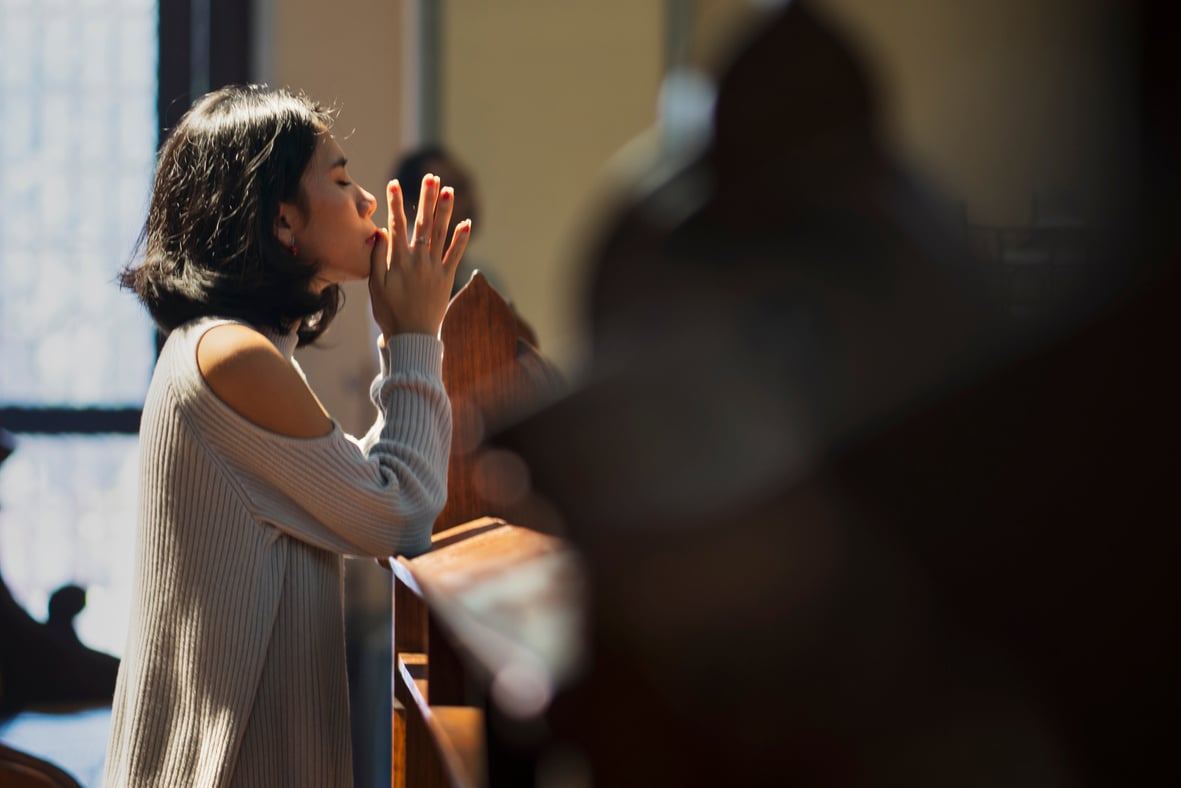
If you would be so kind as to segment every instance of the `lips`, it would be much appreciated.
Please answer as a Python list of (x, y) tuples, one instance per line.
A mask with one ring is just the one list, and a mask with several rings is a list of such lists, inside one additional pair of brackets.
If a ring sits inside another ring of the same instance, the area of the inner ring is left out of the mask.
[(379, 231), (375, 230), (372, 235), (368, 237), (365, 243), (369, 246), (374, 246), (379, 236)]

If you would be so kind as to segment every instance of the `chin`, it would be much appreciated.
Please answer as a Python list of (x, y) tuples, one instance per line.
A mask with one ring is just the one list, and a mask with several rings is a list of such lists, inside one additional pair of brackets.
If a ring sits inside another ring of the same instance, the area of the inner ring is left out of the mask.
[(350, 282), (367, 280), (370, 274), (370, 267), (367, 259), (363, 268), (357, 267), (346, 268), (342, 267), (332, 267), (323, 269), (316, 281), (319, 289), (334, 284), (344, 284)]

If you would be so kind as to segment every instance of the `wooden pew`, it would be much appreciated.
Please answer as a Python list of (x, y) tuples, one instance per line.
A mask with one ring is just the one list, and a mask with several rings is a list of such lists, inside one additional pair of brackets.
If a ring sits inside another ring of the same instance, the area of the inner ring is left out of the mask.
[(516, 520), (514, 506), (521, 500), (519, 479), (483, 451), (484, 437), (555, 396), (563, 386), (559, 374), (537, 351), (528, 328), (521, 323), (511, 307), (483, 276), (478, 273), (452, 298), (440, 330), (445, 349), (442, 376), (452, 403), (454, 424), (449, 472), (448, 502), (434, 524), (437, 532), (493, 513)]
[(395, 644), (394, 786), (468, 786), (530, 783), (539, 740), (521, 742), (544, 714), (557, 689), (577, 670), (581, 655), (581, 572), (575, 554), (562, 540), (492, 518), (484, 518), (435, 535), (435, 550), (413, 559), (399, 558), (394, 565)]
[(559, 376), (537, 351), (510, 307), (479, 273), (452, 300), (440, 331), (446, 347), (443, 375), (453, 405), (454, 421), (448, 504), (436, 522), (432, 551), (415, 559), (398, 558), (393, 564), (393, 677), (394, 699), (392, 785), (398, 787), (502, 785), (528, 783), (534, 758), (521, 754), (520, 735), (505, 745), (505, 731), (531, 729), (558, 685), (575, 668), (580, 654), (577, 637), (581, 582), (576, 557), (560, 538), (507, 522), (538, 522), (525, 505), (528, 481), (506, 453), (486, 450), (484, 437), (554, 395), (562, 385)]
[(80, 788), (80, 784), (66, 772), (53, 764), (24, 752), (0, 743), (0, 784), (8, 788)]

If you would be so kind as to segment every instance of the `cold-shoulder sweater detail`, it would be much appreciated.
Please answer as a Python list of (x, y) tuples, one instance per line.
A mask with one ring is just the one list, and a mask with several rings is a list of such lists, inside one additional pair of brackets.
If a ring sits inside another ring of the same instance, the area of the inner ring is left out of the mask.
[[(226, 320), (202, 319), (173, 330), (161, 352), (144, 407), (140, 443), (140, 482), (135, 587), (128, 641), (116, 688), (105, 778), (106, 786), (352, 786), (352, 774), (342, 608), (342, 554), (369, 556), (412, 555), (429, 549), (432, 523), (445, 502), (452, 413), (441, 380), (442, 344), (427, 335), (398, 335), (381, 352), (381, 371), (369, 390), (379, 412), (371, 429), (361, 440), (345, 434), (334, 420), (328, 436), (300, 440), (268, 432), (239, 415), (210, 389), (196, 365), (196, 347), (203, 333)], [(263, 332), (292, 363), (296, 336)]]

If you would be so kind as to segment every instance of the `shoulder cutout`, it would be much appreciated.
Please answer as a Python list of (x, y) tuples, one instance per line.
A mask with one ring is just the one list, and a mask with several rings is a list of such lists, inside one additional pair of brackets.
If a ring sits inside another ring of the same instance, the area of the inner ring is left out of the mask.
[(205, 381), (219, 398), (240, 415), (259, 427), (274, 433), (293, 438), (312, 438), (325, 436), (333, 430), (327, 413), (296, 370), (265, 336), (241, 324), (223, 324), (210, 329), (200, 338), (196, 351), (198, 368)]

